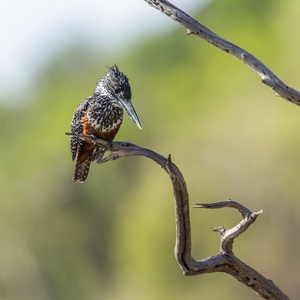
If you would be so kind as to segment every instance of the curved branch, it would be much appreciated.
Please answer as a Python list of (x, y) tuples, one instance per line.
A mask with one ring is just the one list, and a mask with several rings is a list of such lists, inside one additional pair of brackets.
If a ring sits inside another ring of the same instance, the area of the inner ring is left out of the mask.
[(216, 34), (201, 24), (171, 3), (165, 0), (143, 0), (151, 6), (159, 10), (183, 26), (187, 29), (187, 34), (195, 34), (220, 49), (234, 56), (253, 69), (262, 78), (262, 82), (271, 88), (279, 96), (299, 106), (300, 106), (300, 92), (288, 86), (282, 81), (268, 68), (259, 60), (247, 51), (239, 47)]
[(177, 261), (186, 276), (218, 272), (224, 272), (231, 275), (244, 284), (254, 290), (266, 299), (271, 299), (275, 300), (289, 299), (272, 281), (267, 279), (255, 270), (238, 259), (234, 254), (232, 249), (233, 241), (251, 225), (262, 212), (253, 213), (248, 209), (238, 203), (231, 200), (216, 203), (196, 204), (200, 208), (217, 208), (232, 207), (239, 210), (243, 218), (239, 224), (230, 230), (226, 230), (223, 226), (213, 230), (221, 232), (221, 240), (220, 253), (205, 259), (198, 261), (193, 258), (191, 252), (191, 233), (189, 207), (189, 197), (186, 183), (182, 174), (175, 164), (171, 160), (171, 156), (166, 158), (151, 150), (143, 148), (131, 143), (115, 141), (111, 143), (91, 136), (72, 133), (66, 133), (66, 134), (80, 137), (92, 140), (97, 145), (109, 149), (110, 154), (99, 163), (103, 163), (123, 157), (130, 156), (143, 156), (151, 159), (161, 166), (170, 177), (173, 187), (176, 223), (176, 235), (175, 256)]
[(236, 202), (229, 199), (230, 200), (216, 203), (202, 203), (192, 208), (203, 208), (212, 209), (230, 207), (237, 209), (241, 214), (243, 218), (241, 222), (230, 230), (226, 230), (223, 226), (211, 229), (214, 231), (217, 231), (221, 233), (221, 240), (220, 253), (225, 254), (233, 254), (233, 250), (232, 250), (234, 239), (244, 232), (251, 224), (255, 222), (256, 219), (263, 211), (256, 212), (252, 213), (249, 209)]

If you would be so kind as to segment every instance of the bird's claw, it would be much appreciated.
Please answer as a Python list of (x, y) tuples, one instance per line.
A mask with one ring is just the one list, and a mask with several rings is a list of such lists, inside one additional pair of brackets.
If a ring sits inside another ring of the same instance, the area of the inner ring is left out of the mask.
[(91, 134), (90, 136), (91, 140), (94, 144), (95, 146), (97, 143), (97, 137), (95, 135)]
[(111, 148), (113, 144), (113, 143), (112, 139), (111, 141), (108, 141), (108, 150), (111, 151)]

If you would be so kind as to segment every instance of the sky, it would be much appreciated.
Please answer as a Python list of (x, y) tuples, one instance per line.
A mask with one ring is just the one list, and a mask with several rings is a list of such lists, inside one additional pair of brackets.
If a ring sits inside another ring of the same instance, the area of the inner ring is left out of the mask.
[[(64, 48), (78, 37), (82, 37), (97, 47), (101, 47), (101, 50), (113, 52), (134, 46), (139, 39), (175, 28), (178, 24), (160, 12), (149, 6), (144, 0), (0, 0), (0, 36), (1, 40), (0, 55), (0, 102), (9, 101), (23, 92), (31, 85), (38, 73), (52, 57), (62, 52)], [(191, 15), (208, 1), (204, 0), (171, 0), (172, 3)]]

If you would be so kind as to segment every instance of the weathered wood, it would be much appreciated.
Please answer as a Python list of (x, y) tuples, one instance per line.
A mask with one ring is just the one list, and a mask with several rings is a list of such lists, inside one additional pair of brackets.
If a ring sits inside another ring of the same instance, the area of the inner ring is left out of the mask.
[(262, 82), (271, 88), (276, 94), (276, 95), (297, 105), (300, 106), (300, 92), (288, 86), (282, 81), (268, 68), (259, 60), (254, 56), (245, 50), (228, 41), (210, 30), (168, 1), (164, 0), (143, 0), (151, 6), (159, 10), (183, 26), (187, 29), (187, 34), (193, 34), (198, 36), (222, 50), (234, 56), (253, 69), (262, 78)]
[(123, 157), (130, 156), (143, 156), (151, 159), (161, 166), (170, 177), (173, 187), (176, 223), (176, 235), (175, 256), (178, 263), (186, 276), (198, 275), (207, 273), (222, 272), (232, 275), (236, 279), (254, 290), (265, 299), (278, 300), (285, 300), (289, 299), (272, 281), (267, 279), (255, 270), (241, 261), (234, 255), (232, 247), (234, 239), (244, 232), (256, 219), (262, 212), (262, 211), (252, 213), (249, 209), (236, 202), (231, 200), (215, 203), (209, 203), (197, 204), (196, 208), (216, 209), (217, 208), (231, 207), (236, 209), (242, 214), (242, 221), (237, 225), (231, 229), (227, 230), (222, 227), (213, 230), (221, 232), (221, 238), (220, 253), (205, 259), (198, 261), (194, 259), (191, 253), (191, 233), (189, 207), (189, 197), (186, 183), (182, 174), (175, 164), (171, 160), (171, 156), (166, 158), (151, 150), (143, 148), (131, 143), (115, 141), (111, 143), (98, 139), (93, 136), (71, 133), (65, 133), (68, 135), (72, 135), (92, 140), (96, 144), (110, 150), (110, 154), (99, 163), (103, 163)]

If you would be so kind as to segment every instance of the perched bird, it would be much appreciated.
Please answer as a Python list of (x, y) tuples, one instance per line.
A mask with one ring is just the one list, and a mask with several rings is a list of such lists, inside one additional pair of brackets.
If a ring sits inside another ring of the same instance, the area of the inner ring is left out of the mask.
[[(141, 130), (141, 125), (137, 115), (131, 102), (131, 90), (127, 76), (120, 71), (116, 65), (111, 66), (113, 67), (108, 68), (108, 72), (97, 84), (93, 95), (81, 102), (77, 107), (74, 113), (71, 124), (71, 132), (76, 133), (96, 136), (98, 138), (108, 141), (112, 141), (117, 133), (123, 120), (123, 110), (125, 110), (130, 117)], [(70, 140), (70, 148), (73, 162), (76, 157), (73, 179), (74, 182), (84, 182), (88, 175), (90, 163), (95, 160), (100, 161), (106, 149), (94, 144), (91, 140), (83, 139), (78, 137), (72, 136)]]

